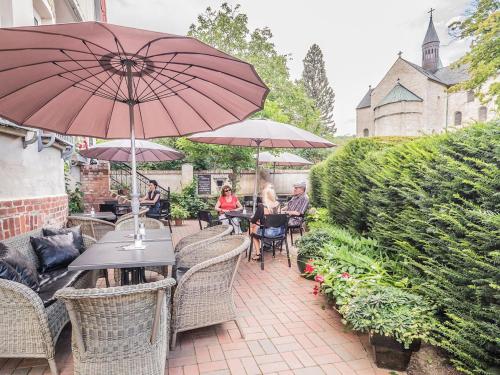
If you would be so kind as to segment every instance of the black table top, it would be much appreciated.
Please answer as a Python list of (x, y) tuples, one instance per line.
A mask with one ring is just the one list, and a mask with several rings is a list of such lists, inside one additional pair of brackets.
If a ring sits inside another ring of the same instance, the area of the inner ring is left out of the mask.
[[(97, 243), (109, 243), (134, 242), (134, 230), (116, 230), (114, 231), (110, 231), (103, 236)], [(143, 242), (160, 241), (172, 241), (171, 233), (165, 229), (146, 229), (146, 236)]]
[(68, 270), (92, 270), (114, 268), (135, 268), (152, 266), (175, 265), (175, 259), (174, 250), (172, 241), (153, 241), (151, 242), (144, 242), (145, 249), (139, 250), (127, 250), (122, 247), (131, 245), (131, 242), (113, 243), (97, 243), (91, 246), (68, 266)]

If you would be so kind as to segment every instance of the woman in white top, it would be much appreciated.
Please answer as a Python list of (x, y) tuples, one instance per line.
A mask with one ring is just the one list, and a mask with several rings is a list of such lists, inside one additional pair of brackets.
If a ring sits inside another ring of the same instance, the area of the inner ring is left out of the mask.
[[(255, 213), (251, 219), (251, 227), (250, 229), (251, 233), (257, 233), (259, 229), (259, 224), (263, 219), (265, 215), (274, 214), (279, 213), (279, 203), (277, 200), (275, 191), (272, 185), (268, 185), (262, 192), (262, 203), (258, 204), (257, 208)], [(254, 260), (260, 260), (260, 242), (255, 236), (252, 240), (256, 255), (251, 258)]]

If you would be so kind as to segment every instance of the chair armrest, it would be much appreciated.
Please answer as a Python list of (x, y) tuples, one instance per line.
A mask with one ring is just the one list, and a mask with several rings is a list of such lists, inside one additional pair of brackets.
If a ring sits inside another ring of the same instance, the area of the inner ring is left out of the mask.
[(20, 341), (19, 332), (26, 331), (27, 327), (34, 325), (38, 327), (25, 338), (26, 342), (31, 342), (41, 340), (45, 346), (45, 351), (49, 354), (49, 358), (53, 358), (55, 351), (53, 343), (53, 339), (48, 320), (47, 312), (39, 295), (31, 289), (23, 284), (7, 280), (0, 279), (0, 320), (3, 324), (0, 325), (4, 329), (0, 332), (0, 336), (7, 337), (13, 337), (15, 341)]

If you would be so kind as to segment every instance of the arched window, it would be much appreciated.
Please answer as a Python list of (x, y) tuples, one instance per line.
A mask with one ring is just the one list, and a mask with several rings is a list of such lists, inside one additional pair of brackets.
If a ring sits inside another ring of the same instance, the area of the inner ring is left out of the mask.
[(462, 123), (462, 112), (458, 111), (454, 113), (454, 125), (456, 126), (460, 126)]
[(365, 128), (363, 131), (363, 137), (369, 137), (369, 129)]
[(486, 121), (487, 119), (487, 108), (484, 106), (480, 106), (478, 110), (478, 120), (481, 121)]
[(473, 102), (475, 97), (474, 92), (473, 90), (469, 90), (467, 93), (467, 102)]

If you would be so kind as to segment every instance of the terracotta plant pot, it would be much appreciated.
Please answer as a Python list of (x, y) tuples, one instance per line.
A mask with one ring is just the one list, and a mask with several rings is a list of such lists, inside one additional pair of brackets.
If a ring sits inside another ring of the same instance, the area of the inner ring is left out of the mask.
[(183, 220), (181, 219), (174, 219), (174, 224), (177, 226), (182, 226), (183, 224)]
[(417, 351), (420, 349), (421, 341), (417, 340), (410, 345), (409, 349), (405, 349), (403, 344), (397, 341), (392, 337), (375, 334), (370, 334), (370, 342), (372, 346), (376, 364), (378, 367), (401, 371), (406, 370), (410, 361), (412, 353)]

